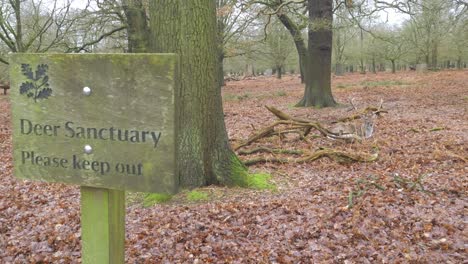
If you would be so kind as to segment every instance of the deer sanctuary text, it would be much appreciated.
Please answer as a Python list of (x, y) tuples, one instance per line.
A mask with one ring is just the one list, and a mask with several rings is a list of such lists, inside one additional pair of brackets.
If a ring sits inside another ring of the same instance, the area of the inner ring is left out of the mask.
[(20, 119), (21, 134), (25, 135), (44, 136), (54, 136), (52, 137), (63, 136), (69, 138), (103, 140), (126, 142), (133, 143), (150, 143), (155, 148), (156, 148), (161, 137), (161, 132), (157, 131), (143, 131), (131, 129), (124, 129), (112, 127), (97, 128), (80, 126), (70, 121), (65, 122), (63, 125), (55, 125), (34, 123), (27, 119)]

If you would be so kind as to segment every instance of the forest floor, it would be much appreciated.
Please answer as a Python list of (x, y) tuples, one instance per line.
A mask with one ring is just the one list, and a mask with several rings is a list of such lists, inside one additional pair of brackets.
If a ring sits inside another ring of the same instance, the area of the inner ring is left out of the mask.
[[(342, 164), (328, 158), (302, 163), (261, 163), (250, 167), (251, 172), (271, 174), (276, 188), (268, 190), (214, 187), (201, 188), (197, 191), (208, 195), (196, 202), (187, 199), (188, 192), (180, 193), (167, 203), (144, 207), (135, 194), (129, 194), (126, 221), (126, 263), (462, 263), (468, 259), (465, 245), (468, 235), (465, 227), (468, 183), (468, 71), (442, 71), (419, 74), (414, 72), (367, 74), (353, 74), (333, 78), (333, 92), (337, 101), (346, 104), (353, 97), (357, 109), (377, 104), (383, 98), (383, 109), (389, 112), (376, 119), (374, 135), (369, 139), (353, 143), (319, 137), (309, 136), (304, 140), (293, 136), (282, 138), (275, 136), (261, 140), (246, 148), (262, 146), (292, 150), (315, 151), (322, 147), (352, 152), (378, 153), (379, 157), (375, 162)], [(79, 187), (19, 180), (12, 176), (11, 118), (8, 96), (0, 95), (0, 263), (80, 263)], [(328, 127), (332, 121), (352, 114), (347, 106), (321, 109), (292, 107), (303, 95), (303, 87), (296, 76), (285, 76), (282, 80), (266, 77), (228, 83), (223, 92), (227, 131), (234, 146), (262, 128), (272, 124), (277, 118), (263, 106), (273, 106), (294, 117), (319, 121)], [(253, 158), (242, 155), (243, 160)]]

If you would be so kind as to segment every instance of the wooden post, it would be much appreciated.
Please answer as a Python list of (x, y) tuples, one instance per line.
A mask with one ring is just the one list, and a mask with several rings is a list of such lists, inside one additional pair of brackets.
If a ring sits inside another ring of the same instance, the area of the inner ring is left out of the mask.
[(82, 241), (82, 264), (123, 264), (125, 259), (125, 191), (81, 186), (81, 225), (82, 231), (81, 235)]

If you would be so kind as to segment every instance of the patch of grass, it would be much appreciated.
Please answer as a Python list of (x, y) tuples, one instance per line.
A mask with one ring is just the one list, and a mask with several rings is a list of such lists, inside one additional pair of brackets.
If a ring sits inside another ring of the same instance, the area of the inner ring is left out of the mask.
[(247, 177), (247, 187), (252, 189), (263, 190), (275, 190), (276, 188), (275, 184), (270, 183), (271, 176), (272, 175), (263, 173), (259, 173), (257, 174), (249, 174)]
[(130, 205), (138, 204), (142, 203), (146, 194), (139, 192), (126, 192), (125, 195), (125, 199), (127, 204)]
[(237, 96), (237, 99), (240, 101), (246, 99), (248, 99), (250, 96), (250, 94), (247, 93)]
[(335, 87), (339, 89), (341, 89), (348, 88), (356, 85), (350, 84), (339, 84)]
[(296, 108), (296, 105), (297, 101), (296, 103), (290, 104), (287, 105), (288, 110), (291, 110)]
[(237, 96), (238, 95), (230, 94), (224, 94), (223, 96), (223, 100), (226, 101), (235, 101)]
[(200, 201), (204, 201), (208, 200), (209, 197), (208, 193), (203, 192), (194, 190), (193, 190), (188, 193), (187, 194), (187, 198), (188, 200), (193, 202)]
[(152, 206), (156, 204), (159, 204), (167, 202), (172, 199), (172, 195), (159, 193), (149, 193), (147, 194), (146, 194), (143, 200), (143, 205), (144, 207), (148, 207)]
[(287, 96), (287, 93), (283, 91), (278, 91), (274, 94), (279, 97), (286, 96)]
[(400, 80), (395, 80), (397, 81), (391, 80), (384, 80), (382, 81), (364, 81), (360, 83), (363, 86), (371, 87), (386, 86), (397, 86), (404, 85), (408, 85), (411, 83), (404, 82)]
[(241, 101), (245, 99), (247, 99), (251, 97), (249, 93), (246, 93), (241, 95), (229, 94), (224, 94), (223, 98), (225, 102), (226, 101)]
[(434, 132), (438, 131), (445, 130), (445, 127), (435, 127), (429, 130), (430, 132)]

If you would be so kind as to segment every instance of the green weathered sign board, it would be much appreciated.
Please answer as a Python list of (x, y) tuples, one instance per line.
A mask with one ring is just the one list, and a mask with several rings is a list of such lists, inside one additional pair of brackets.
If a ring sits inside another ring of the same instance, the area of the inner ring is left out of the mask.
[(175, 76), (177, 57), (172, 54), (15, 54), (10, 57), (11, 98), (12, 104), (14, 174), (20, 178), (120, 190), (172, 193), (176, 192), (178, 183), (175, 174), (176, 163), (175, 150)]

